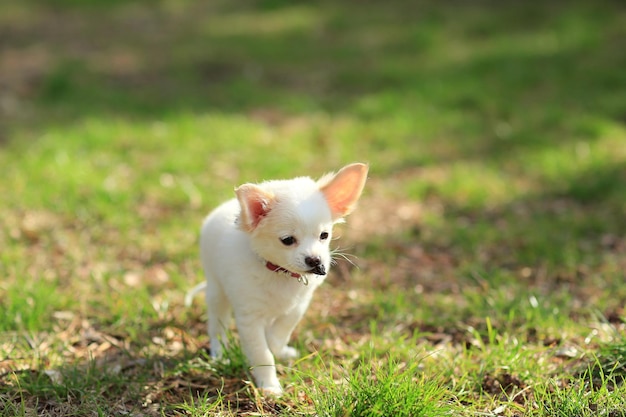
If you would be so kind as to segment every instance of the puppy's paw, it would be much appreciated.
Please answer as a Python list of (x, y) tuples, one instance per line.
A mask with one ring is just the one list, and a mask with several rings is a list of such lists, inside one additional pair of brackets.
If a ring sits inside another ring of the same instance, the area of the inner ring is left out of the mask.
[(279, 359), (285, 360), (294, 359), (299, 357), (299, 353), (298, 350), (290, 346), (284, 346), (280, 353), (277, 355)]
[(279, 385), (271, 385), (267, 386), (259, 387), (260, 390), (264, 396), (279, 397), (283, 394), (283, 390), (281, 386)]
[(211, 358), (216, 359), (221, 359), (223, 356), (223, 351), (222, 346), (214, 346), (216, 347), (211, 346), (210, 350), (210, 354)]
[(223, 356), (219, 356), (221, 357), (213, 357), (211, 358), (213, 362), (214, 363), (227, 366), (231, 364), (231, 362), (230, 358), (227, 358)]

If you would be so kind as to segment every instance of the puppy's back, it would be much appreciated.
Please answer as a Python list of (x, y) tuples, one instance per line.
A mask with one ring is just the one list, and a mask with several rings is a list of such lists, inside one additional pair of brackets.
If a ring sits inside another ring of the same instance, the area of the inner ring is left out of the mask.
[(205, 219), (201, 228), (200, 239), (201, 259), (204, 271), (209, 272), (216, 269), (217, 264), (221, 262), (230, 262), (232, 257), (242, 252), (242, 232), (238, 228), (236, 222), (240, 209), (239, 203), (236, 199), (232, 199), (215, 208)]

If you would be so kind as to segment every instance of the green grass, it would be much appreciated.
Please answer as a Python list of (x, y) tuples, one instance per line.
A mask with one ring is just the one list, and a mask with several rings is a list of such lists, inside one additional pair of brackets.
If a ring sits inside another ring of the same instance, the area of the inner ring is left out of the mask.
[[(271, 0), (257, 2), (89, 1), (61, 0), (50, 2), (8, 0), (0, 5), (0, 263), (0, 416), (133, 415), (163, 416), (258, 415), (373, 415), (624, 416), (626, 221), (626, 71), (624, 8), (618, 1), (537, 4), (485, 2), (290, 2)], [(183, 306), (184, 293), (202, 279), (197, 250), (198, 229), (204, 215), (241, 183), (302, 175), (319, 176), (352, 161), (370, 162), (370, 178), (359, 208), (341, 228), (340, 250), (355, 255), (356, 268), (342, 261), (316, 296), (292, 340), (304, 358), (278, 366), (286, 392), (281, 399), (263, 398), (255, 389), (236, 341), (225, 362), (208, 359), (205, 308), (199, 297), (190, 309)]]
[(408, 364), (386, 357), (381, 358), (377, 357), (362, 357), (362, 362), (356, 365), (342, 376), (329, 375), (320, 381), (315, 381), (312, 385), (316, 388), (309, 393), (313, 401), (316, 415), (325, 416), (344, 416), (348, 415), (371, 416), (427, 416), (450, 415), (451, 407), (445, 405), (444, 390), (418, 369), (419, 361), (415, 360)]

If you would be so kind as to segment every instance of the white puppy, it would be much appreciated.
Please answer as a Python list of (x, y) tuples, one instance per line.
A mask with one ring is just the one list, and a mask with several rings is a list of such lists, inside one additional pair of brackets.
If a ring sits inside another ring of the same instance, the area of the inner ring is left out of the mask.
[(294, 328), (306, 311), (314, 291), (323, 281), (331, 264), (330, 243), (333, 225), (353, 210), (365, 184), (368, 168), (365, 164), (355, 163), (345, 167), (336, 174), (328, 174), (316, 182), (307, 177), (242, 185), (235, 190), (236, 197), (215, 209), (204, 221), (201, 232), (201, 259), (206, 279), (206, 299), (209, 311), (208, 324), (212, 356), (220, 357), (227, 340), (226, 332), (233, 312), (238, 330), (242, 349), (247, 359), (257, 386), (269, 394), (279, 394), (283, 391), (277, 377), (274, 358), (294, 358), (299, 353), (287, 343)]

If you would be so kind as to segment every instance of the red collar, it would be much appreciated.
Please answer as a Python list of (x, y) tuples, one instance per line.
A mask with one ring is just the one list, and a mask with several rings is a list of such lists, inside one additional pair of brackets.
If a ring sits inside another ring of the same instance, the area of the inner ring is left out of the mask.
[(290, 271), (280, 266), (274, 264), (269, 261), (266, 261), (266, 268), (273, 272), (280, 272), (289, 274), (290, 276), (294, 278), (301, 279), (302, 275)]

